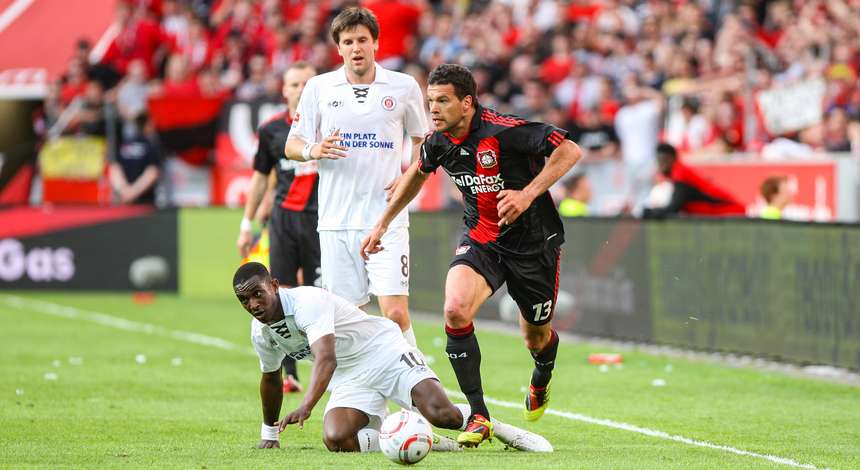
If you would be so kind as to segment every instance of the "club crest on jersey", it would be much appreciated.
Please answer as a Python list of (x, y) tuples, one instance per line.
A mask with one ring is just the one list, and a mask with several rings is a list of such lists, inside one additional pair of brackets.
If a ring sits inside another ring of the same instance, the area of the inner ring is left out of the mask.
[(390, 96), (387, 96), (382, 99), (382, 106), (385, 110), (389, 111), (393, 111), (395, 109), (396, 105), (396, 101), (394, 97)]
[(477, 153), (476, 155), (480, 165), (484, 168), (491, 168), (497, 166), (497, 160), (496, 153), (492, 150), (485, 150)]

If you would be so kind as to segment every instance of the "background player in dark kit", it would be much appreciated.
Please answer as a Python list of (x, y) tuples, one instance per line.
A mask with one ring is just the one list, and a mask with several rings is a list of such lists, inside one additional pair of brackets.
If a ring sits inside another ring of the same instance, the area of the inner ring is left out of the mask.
[(428, 175), (441, 165), (451, 177), (464, 197), (466, 229), (447, 274), (444, 313), (448, 341), (446, 350), (462, 390), (467, 396), (473, 414), (466, 429), (457, 439), (462, 445), (475, 446), (492, 435), (492, 425), (483, 397), (480, 374), (480, 353), (472, 321), (482, 303), (505, 282), (521, 311), (520, 323), (525, 341), (535, 361), (525, 412), (526, 420), (536, 420), (544, 413), (548, 399), (548, 388), (557, 350), (558, 336), (550, 325), (557, 293), (560, 246), (563, 241), (563, 226), (547, 189), (567, 172), (582, 157), (580, 148), (567, 138), (567, 132), (550, 125), (527, 121), (483, 108), (477, 103), (475, 82), (469, 70), (459, 65), (443, 64), (430, 73), (427, 95), (435, 131), (427, 136), (421, 150), (421, 157), (406, 172), (382, 217), (361, 247), (363, 253), (374, 253), (384, 249), (380, 242), (390, 220), (417, 194)]

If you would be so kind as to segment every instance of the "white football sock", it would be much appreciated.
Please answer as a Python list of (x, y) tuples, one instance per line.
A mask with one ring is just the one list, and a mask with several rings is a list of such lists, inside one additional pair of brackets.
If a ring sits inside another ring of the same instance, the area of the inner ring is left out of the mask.
[(417, 344), (415, 335), (412, 327), (410, 326), (409, 328), (401, 332), (409, 345), (413, 347), (417, 347)]
[(379, 433), (377, 430), (370, 428), (362, 428), (357, 433), (357, 437), (359, 444), (360, 452), (373, 452), (380, 451), (379, 440)]
[(460, 430), (465, 430), (466, 426), (467, 426), (468, 420), (471, 415), (471, 410), (470, 405), (466, 404), (455, 404), (454, 406), (458, 408), (463, 416), (463, 420)]

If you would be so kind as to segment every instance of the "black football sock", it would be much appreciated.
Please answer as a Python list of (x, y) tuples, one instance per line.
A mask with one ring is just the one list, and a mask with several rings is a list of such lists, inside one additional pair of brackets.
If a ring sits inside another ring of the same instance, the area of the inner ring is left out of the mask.
[(292, 375), (298, 381), (297, 365), (296, 360), (289, 357), (285, 357), (282, 362), (283, 367), (285, 375)]
[(531, 385), (536, 388), (540, 389), (546, 387), (552, 376), (552, 371), (555, 365), (559, 341), (559, 338), (555, 330), (551, 330), (551, 337), (549, 343), (539, 352), (531, 352), (532, 356), (535, 362), (535, 366), (531, 380)]
[(480, 372), (481, 355), (477, 339), (474, 333), (474, 326), (470, 323), (467, 327), (460, 329), (455, 329), (446, 325), (447, 343), (446, 352), (456, 375), (460, 388), (466, 396), (473, 414), (479, 414), (489, 419), (489, 412), (484, 401)]

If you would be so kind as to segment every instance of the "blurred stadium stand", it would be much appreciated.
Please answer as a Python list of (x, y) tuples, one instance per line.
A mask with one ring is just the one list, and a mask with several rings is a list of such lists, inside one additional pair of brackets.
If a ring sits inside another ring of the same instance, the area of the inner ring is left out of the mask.
[[(586, 171), (595, 188), (589, 213), (604, 216), (639, 210), (654, 172), (652, 147), (661, 140), (677, 147), (686, 163), (703, 166), (705, 173), (745, 200), (750, 215), (757, 215), (764, 203), (752, 189), (773, 172), (788, 175), (796, 196), (785, 217), (803, 220), (858, 220), (856, 167), (839, 164), (860, 154), (860, 3), (848, 0), (810, 1), (749, 1), (521, 0), (458, 2), (415, 0), (374, 0), (366, 5), (378, 13), (381, 25), (380, 63), (414, 75), (423, 85), (428, 71), (444, 61), (469, 65), (477, 76), (482, 103), (567, 128), (588, 145), (588, 156), (574, 171)], [(65, 159), (65, 167), (106, 165), (139, 113), (147, 113), (155, 125), (164, 159), (157, 201), (162, 206), (241, 205), (255, 145), (254, 128), (281, 108), (279, 74), (292, 62), (307, 59), (323, 71), (339, 66), (339, 57), (326, 33), (329, 20), (349, 1), (245, 0), (138, 0), (62, 2), (55, 0), (0, 0), (0, 116), (24, 130), (0, 133), (0, 201), (5, 203), (33, 201), (112, 203), (107, 173), (56, 175), (56, 160)], [(413, 209), (436, 210), (458, 204), (447, 179), (438, 176), (430, 182)], [(614, 129), (618, 146), (602, 149), (600, 131)], [(104, 141), (104, 153), (97, 146), (69, 143), (84, 136)]]

